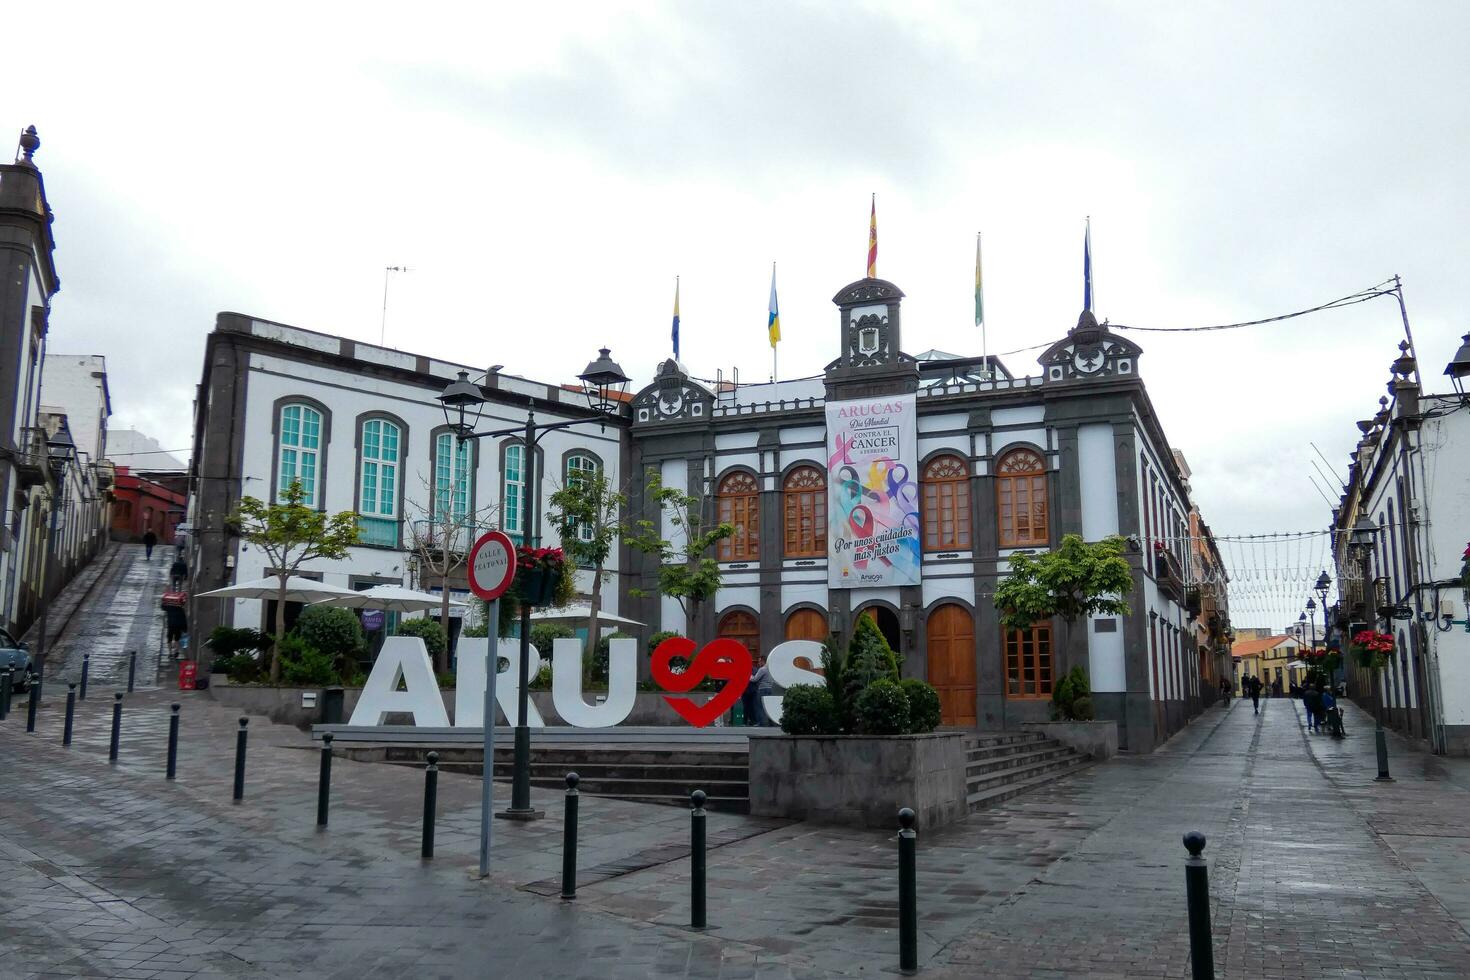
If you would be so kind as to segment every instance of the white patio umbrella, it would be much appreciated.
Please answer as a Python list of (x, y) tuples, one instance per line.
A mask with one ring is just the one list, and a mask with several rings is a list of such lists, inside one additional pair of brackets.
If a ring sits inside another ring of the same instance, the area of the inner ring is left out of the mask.
[[(352, 590), (299, 576), (288, 576), (286, 584), (285, 602), (312, 603), (335, 596), (356, 594)], [(276, 600), (280, 598), (280, 579), (274, 575), (198, 594), (196, 598), (208, 597)]]
[[(530, 618), (534, 622), (557, 621), (585, 621), (590, 613), (590, 603), (580, 603), (554, 609), (539, 609), (533, 612)], [(636, 626), (644, 626), (644, 623), (599, 610), (598, 619), (600, 623), (607, 623)]]
[[(314, 604), (337, 607), (380, 610), (402, 613), (441, 609), (443, 603), (442, 596), (431, 593), (412, 590), (398, 585), (384, 584), (362, 591), (350, 592), (344, 595), (336, 595), (320, 600)], [(452, 608), (462, 608), (467, 604), (451, 599), (448, 605)]]

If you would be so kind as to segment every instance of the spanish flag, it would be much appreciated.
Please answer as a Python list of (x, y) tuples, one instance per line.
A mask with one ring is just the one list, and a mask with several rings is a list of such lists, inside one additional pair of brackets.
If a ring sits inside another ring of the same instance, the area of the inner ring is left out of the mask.
[(674, 360), (678, 362), (680, 351), (679, 345), (680, 341), (679, 334), (680, 320), (679, 297), (679, 279), (676, 275), (676, 293), (673, 310), (672, 323), (672, 344)]
[(870, 231), (867, 264), (867, 278), (876, 278), (877, 239), (876, 222), (876, 193), (872, 197), (870, 215)]
[(781, 337), (777, 296), (775, 262), (773, 266), (769, 305), (768, 322), (768, 331), (770, 344), (774, 350)]

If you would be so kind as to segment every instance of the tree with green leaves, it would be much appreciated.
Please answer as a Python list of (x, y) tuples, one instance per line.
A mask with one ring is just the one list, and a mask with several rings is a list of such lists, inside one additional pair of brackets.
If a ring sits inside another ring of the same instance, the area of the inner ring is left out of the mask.
[(1010, 556), (1010, 575), (997, 586), (993, 599), (1002, 623), (1008, 629), (1027, 630), (1038, 621), (1058, 617), (1066, 621), (1069, 631), (1077, 619), (1099, 614), (1125, 615), (1131, 607), (1127, 597), (1133, 588), (1132, 571), (1124, 555), (1125, 541), (1120, 537), (1112, 536), (1090, 545), (1077, 534), (1066, 534), (1057, 550), (1040, 553), (1024, 551)]
[(329, 517), (325, 512), (306, 506), (306, 493), (299, 480), (282, 491), (277, 502), (267, 503), (250, 496), (242, 497), (237, 510), (227, 519), (245, 541), (260, 548), (267, 558), (271, 572), (280, 582), (272, 628), (276, 641), (270, 652), (270, 678), (273, 683), (280, 679), (280, 642), (285, 632), (285, 608), (289, 577), (308, 561), (320, 558), (341, 560), (358, 538), (356, 515), (348, 510)]
[[(728, 523), (713, 523), (706, 517), (706, 497), (665, 486), (657, 470), (649, 469), (646, 474), (645, 494), (657, 505), (659, 520), (641, 519), (625, 530), (627, 544), (642, 553), (655, 556), (659, 563), (657, 593), (676, 599), (691, 630), (701, 604), (714, 596), (720, 587), (721, 577), (718, 563), (708, 553), (719, 541), (734, 535), (734, 527)], [(673, 530), (671, 541), (662, 537), (662, 520), (666, 516)], [(640, 596), (649, 594), (644, 590), (630, 588), (629, 595)]]
[(589, 659), (594, 655), (599, 637), (598, 620), (601, 609), (601, 585), (605, 576), (605, 565), (624, 530), (620, 517), (626, 499), (610, 482), (601, 470), (570, 473), (566, 484), (552, 494), (550, 517), (559, 533), (564, 553), (579, 567), (592, 569), (586, 653)]

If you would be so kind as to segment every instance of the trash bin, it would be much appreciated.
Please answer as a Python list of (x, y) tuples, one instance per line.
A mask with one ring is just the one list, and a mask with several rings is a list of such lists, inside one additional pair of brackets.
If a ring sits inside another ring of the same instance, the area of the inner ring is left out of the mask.
[(325, 687), (322, 692), (322, 724), (343, 724), (344, 701), (345, 693), (343, 687)]

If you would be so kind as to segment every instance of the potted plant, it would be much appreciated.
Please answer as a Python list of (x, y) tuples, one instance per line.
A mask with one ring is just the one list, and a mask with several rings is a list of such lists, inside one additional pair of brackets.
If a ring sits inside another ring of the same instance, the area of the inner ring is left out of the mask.
[(552, 601), (561, 591), (562, 583), (571, 580), (564, 553), (561, 548), (537, 548), (522, 546), (517, 549), (517, 564), (516, 587), (520, 600), (527, 605), (535, 606), (556, 605)]
[(1361, 666), (1376, 672), (1388, 666), (1394, 650), (1394, 643), (1392, 635), (1364, 628), (1352, 637), (1352, 650), (1358, 662)]

